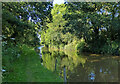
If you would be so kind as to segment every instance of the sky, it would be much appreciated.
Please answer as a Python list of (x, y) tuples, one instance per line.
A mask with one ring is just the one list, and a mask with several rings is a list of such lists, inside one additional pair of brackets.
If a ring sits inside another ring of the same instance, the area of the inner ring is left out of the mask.
[(53, 5), (58, 4), (59, 4), (59, 5), (64, 3), (64, 0), (54, 0)]
[[(53, 5), (58, 4), (59, 4), (59, 5), (64, 3), (65, 0), (54, 0), (53, 3)], [(29, 20), (31, 20), (31, 17), (29, 17)], [(32, 21), (33, 21), (33, 20), (32, 19)]]

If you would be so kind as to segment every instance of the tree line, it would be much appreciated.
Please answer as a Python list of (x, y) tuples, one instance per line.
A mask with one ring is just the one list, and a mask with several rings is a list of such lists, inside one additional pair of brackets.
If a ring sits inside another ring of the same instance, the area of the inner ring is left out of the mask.
[(41, 35), (42, 43), (46, 45), (47, 46), (60, 49), (69, 49), (73, 48), (73, 50), (89, 52), (96, 53), (102, 53), (100, 54), (108, 53), (110, 54), (119, 53), (120, 37), (120, 23), (119, 25), (120, 19), (120, 3), (118, 2), (71, 2), (73, 3), (69, 3), (58, 5), (56, 4), (51, 11), (52, 19), (50, 19), (48, 18), (45, 24), (46, 24), (46, 27), (41, 31)]
[[(40, 45), (38, 44), (43, 44), (46, 46), (61, 49), (71, 49), (83, 52), (101, 53), (108, 53), (113, 54), (119, 51), (120, 39), (120, 23), (119, 25), (120, 19), (120, 2), (68, 2), (60, 5), (56, 4), (54, 7), (51, 2), (3, 2), (2, 5), (2, 32), (3, 44), (8, 45), (12, 43), (14, 44), (12, 45), (16, 45), (20, 43), (22, 44), (26, 44), (34, 47)], [(39, 40), (38, 35), (39, 33), (41, 36), (41, 41)]]

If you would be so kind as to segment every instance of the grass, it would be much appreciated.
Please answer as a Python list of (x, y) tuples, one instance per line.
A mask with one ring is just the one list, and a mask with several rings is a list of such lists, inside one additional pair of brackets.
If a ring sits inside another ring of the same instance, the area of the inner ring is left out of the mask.
[(4, 72), (3, 75), (4, 79), (3, 77), (3, 82), (63, 82), (63, 80), (57, 75), (55, 75), (57, 74), (53, 72), (48, 70), (48, 69), (41, 65), (40, 59), (38, 54), (34, 51), (34, 49), (29, 47), (25, 45), (24, 44), (21, 48), (22, 52), (21, 56), (12, 63), (11, 64), (11, 69), (9, 69), (9, 71)]

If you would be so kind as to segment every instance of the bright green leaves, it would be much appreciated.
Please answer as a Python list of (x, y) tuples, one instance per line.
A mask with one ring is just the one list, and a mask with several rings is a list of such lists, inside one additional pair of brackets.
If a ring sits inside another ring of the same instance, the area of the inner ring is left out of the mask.
[(66, 4), (58, 5), (56, 4), (52, 10), (51, 12), (52, 16), (52, 22), (48, 22), (47, 25), (48, 29), (46, 30), (45, 37), (45, 43), (49, 45), (56, 45), (56, 46), (61, 44), (65, 41), (62, 40), (65, 39), (61, 36), (63, 36), (63, 32), (66, 27), (66, 23), (69, 22), (62, 17), (67, 13), (67, 9), (65, 5)]
[(52, 16), (56, 15), (57, 14), (62, 14), (63, 15), (67, 13), (67, 6), (64, 4), (58, 5), (56, 4), (52, 10), (51, 12)]

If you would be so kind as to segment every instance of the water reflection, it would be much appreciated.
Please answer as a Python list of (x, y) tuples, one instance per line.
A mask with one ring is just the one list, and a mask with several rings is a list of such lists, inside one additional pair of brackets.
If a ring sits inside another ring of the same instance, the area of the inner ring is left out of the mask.
[(90, 55), (80, 54), (82, 55), (77, 55), (77, 54), (73, 52), (69, 52), (53, 51), (43, 48), (42, 49), (42, 55), (43, 65), (48, 69), (54, 72), (55, 72), (65, 80), (66, 83), (66, 81), (71, 82), (117, 82), (118, 80), (118, 59), (114, 59), (110, 57), (101, 56), (91, 57)]
[(43, 65), (42, 52), (41, 52), (43, 47), (45, 46), (41, 46), (36, 48), (35, 47), (35, 51), (39, 54), (41, 63), (41, 65)]

